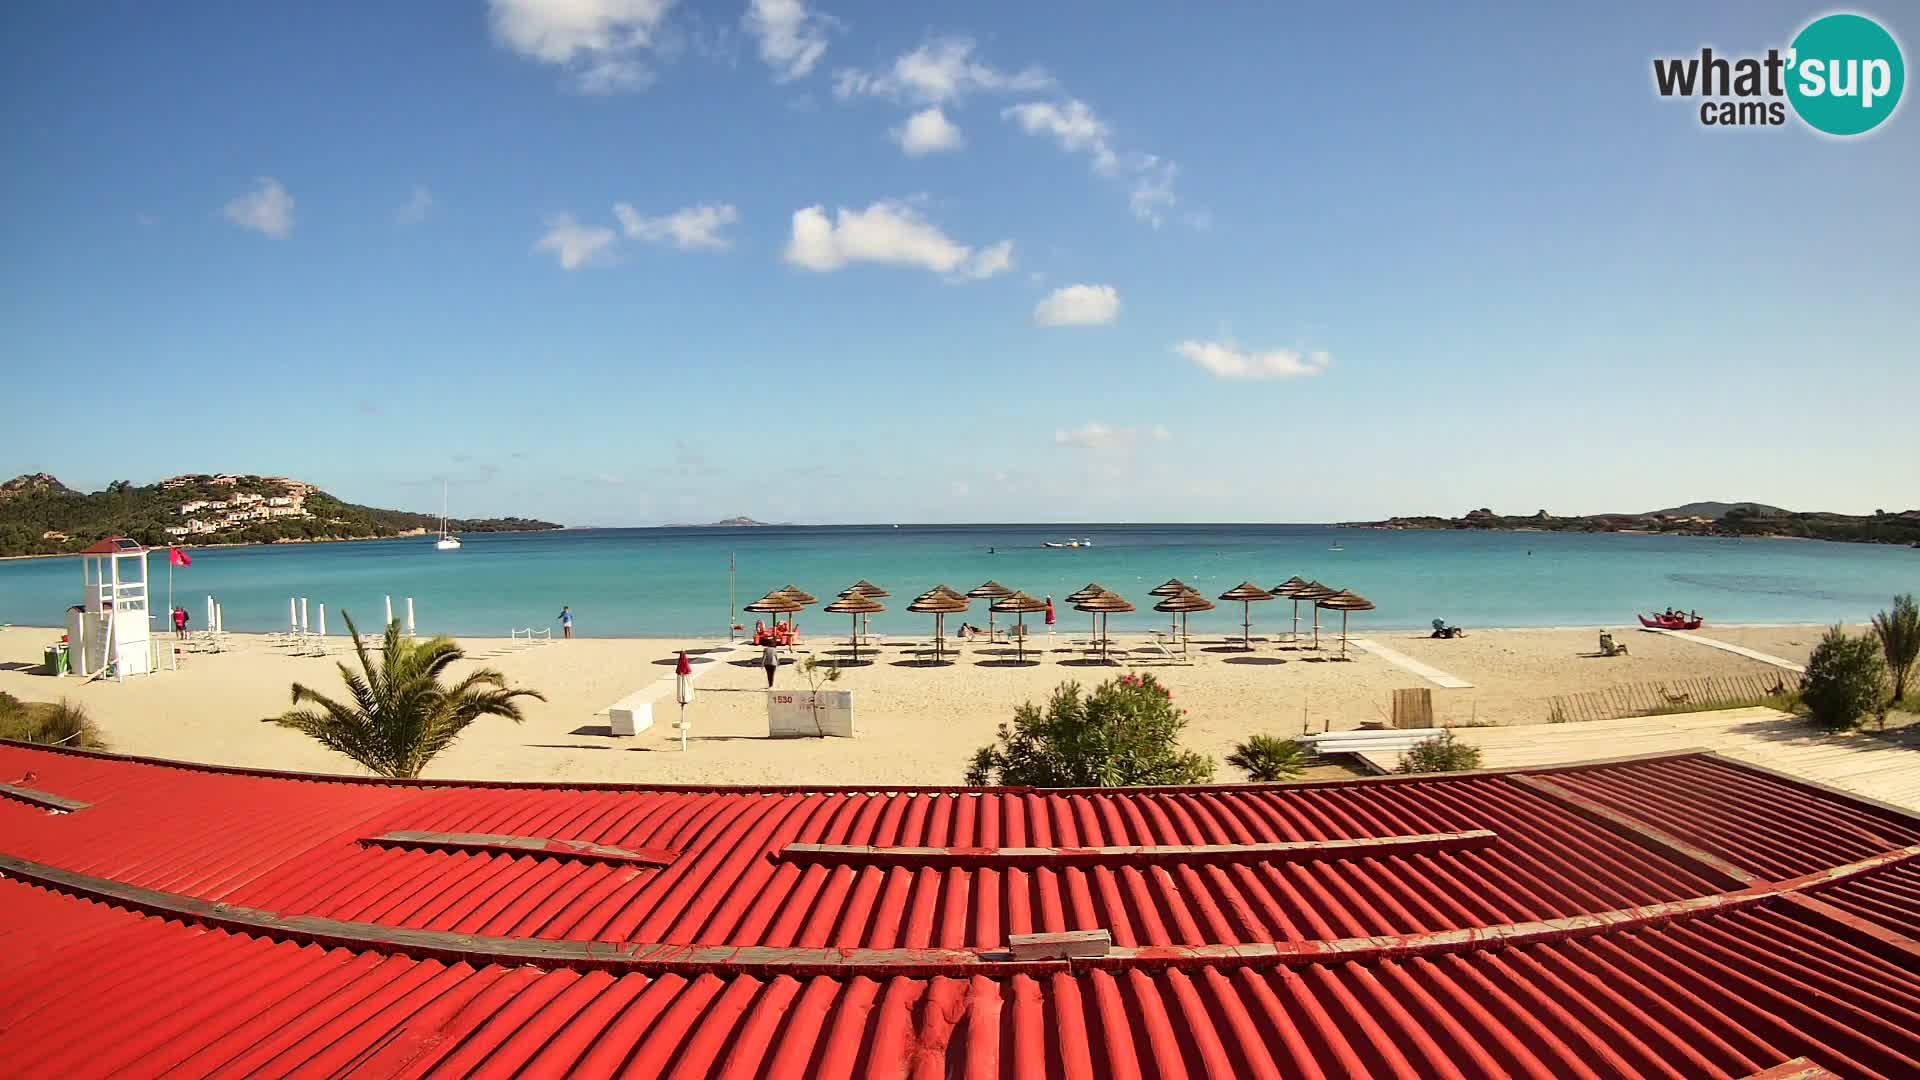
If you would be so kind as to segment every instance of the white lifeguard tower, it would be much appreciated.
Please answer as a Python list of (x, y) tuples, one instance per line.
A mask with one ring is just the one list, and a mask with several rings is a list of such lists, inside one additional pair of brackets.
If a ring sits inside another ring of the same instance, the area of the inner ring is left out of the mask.
[(150, 674), (153, 670), (150, 632), (147, 569), (148, 548), (128, 538), (107, 538), (82, 551), (84, 597), (82, 606), (68, 611), (69, 658), (73, 673), (94, 678), (110, 670), (118, 682), (128, 675)]

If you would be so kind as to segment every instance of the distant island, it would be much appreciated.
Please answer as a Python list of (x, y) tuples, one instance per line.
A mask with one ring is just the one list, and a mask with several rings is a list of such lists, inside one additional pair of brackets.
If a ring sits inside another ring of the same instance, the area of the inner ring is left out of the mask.
[(1643, 513), (1555, 516), (1543, 509), (1526, 516), (1501, 515), (1482, 507), (1460, 517), (1402, 516), (1379, 521), (1343, 523), (1351, 527), (1406, 530), (1480, 529), (1567, 532), (1628, 532), (1708, 536), (1797, 538), (1920, 546), (1920, 510), (1891, 511), (1877, 510), (1871, 516), (1816, 512), (1796, 512), (1760, 503), (1697, 502)]
[(676, 523), (663, 526), (669, 528), (714, 528), (737, 527), (780, 527), (773, 523), (762, 522), (747, 516), (738, 516), (704, 524)]
[[(0, 485), (0, 557), (75, 553), (108, 536), (126, 536), (150, 546), (273, 543), (369, 539), (417, 534), (439, 527), (437, 515), (374, 508), (344, 502), (311, 484), (287, 478), (230, 474), (177, 476), (143, 487), (119, 480), (94, 493), (75, 492), (47, 473), (22, 475)], [(559, 524), (528, 518), (450, 519), (449, 528), (461, 533), (555, 530)]]

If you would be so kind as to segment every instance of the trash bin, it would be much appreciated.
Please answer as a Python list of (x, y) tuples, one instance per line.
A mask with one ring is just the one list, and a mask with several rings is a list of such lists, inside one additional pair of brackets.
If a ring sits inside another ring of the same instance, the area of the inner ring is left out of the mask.
[(57, 676), (66, 674), (68, 670), (68, 658), (66, 648), (62, 645), (53, 645), (46, 648), (43, 656), (45, 671), (48, 675)]

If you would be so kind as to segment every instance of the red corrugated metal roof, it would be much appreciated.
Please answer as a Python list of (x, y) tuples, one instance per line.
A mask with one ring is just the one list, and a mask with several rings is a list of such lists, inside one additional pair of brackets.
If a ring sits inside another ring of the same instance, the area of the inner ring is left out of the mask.
[[(10, 1071), (48, 1076), (361, 1071), (372, 1076), (636, 1071), (652, 1075), (1321, 1075), (1748, 1076), (1799, 1057), (1847, 1076), (1920, 1074), (1920, 876), (1920, 820), (1705, 754), (1558, 769), (1272, 787), (1062, 793), (1012, 790), (750, 791), (419, 785), (253, 775), (0, 745), (0, 781), (87, 806), (66, 814), (0, 794), (0, 1038)], [(1115, 947), (1093, 960), (1012, 961), (1010, 934), (1104, 929)]]

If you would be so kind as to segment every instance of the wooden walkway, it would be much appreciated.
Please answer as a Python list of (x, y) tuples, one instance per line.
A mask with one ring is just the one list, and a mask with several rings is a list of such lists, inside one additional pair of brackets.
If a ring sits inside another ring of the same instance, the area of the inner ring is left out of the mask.
[(1662, 634), (1680, 640), (1685, 640), (1756, 660), (1766, 664), (1801, 674), (1805, 673), (1804, 666), (1783, 658), (1688, 631), (1684, 632), (1650, 628), (1642, 628), (1647, 632)]
[(1359, 638), (1349, 638), (1350, 645), (1377, 656), (1390, 663), (1423, 678), (1442, 688), (1472, 688), (1472, 683), (1423, 663), (1392, 649), (1367, 639)]
[[(1482, 748), (1485, 768), (1559, 764), (1624, 755), (1695, 749), (1708, 749), (1763, 766), (1920, 812), (1920, 724), (1882, 736), (1866, 732), (1824, 736), (1803, 721), (1766, 707), (1573, 723), (1454, 729), (1457, 737)], [(1358, 755), (1364, 764), (1380, 771), (1392, 771), (1400, 754)]]

